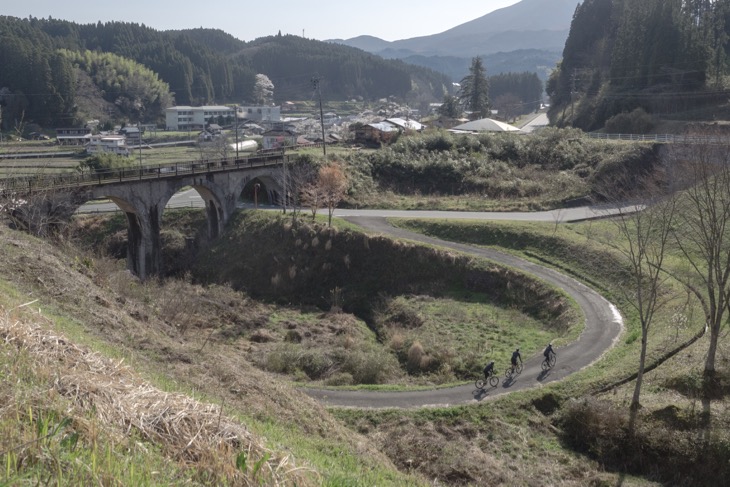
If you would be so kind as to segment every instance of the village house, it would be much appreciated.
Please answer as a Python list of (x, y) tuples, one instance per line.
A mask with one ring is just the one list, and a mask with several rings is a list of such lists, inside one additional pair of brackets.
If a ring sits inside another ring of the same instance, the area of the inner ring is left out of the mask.
[(264, 133), (262, 144), (264, 150), (281, 149), (296, 146), (298, 137), (296, 133), (290, 130), (287, 130), (282, 127), (277, 127)]
[(422, 131), (425, 127), (424, 125), (416, 121), (408, 119), (396, 118), (389, 118), (384, 120), (385, 123), (388, 123), (394, 126), (398, 129), (402, 131), (408, 130), (411, 131)]
[(142, 134), (141, 130), (136, 126), (126, 126), (120, 130), (120, 134), (122, 134), (126, 137), (126, 141), (127, 145), (132, 146), (137, 146), (141, 144), (142, 140), (141, 136)]
[(378, 122), (380, 123), (362, 124), (358, 124), (355, 128), (355, 141), (361, 143), (374, 143), (387, 142), (390, 138), (399, 133), (399, 129), (395, 125), (385, 122)]
[(109, 153), (126, 156), (129, 155), (129, 150), (126, 144), (126, 135), (92, 135), (86, 146), (86, 151), (90, 154)]
[(88, 143), (92, 135), (92, 129), (85, 127), (83, 128), (56, 128), (56, 138), (59, 145), (84, 145)]

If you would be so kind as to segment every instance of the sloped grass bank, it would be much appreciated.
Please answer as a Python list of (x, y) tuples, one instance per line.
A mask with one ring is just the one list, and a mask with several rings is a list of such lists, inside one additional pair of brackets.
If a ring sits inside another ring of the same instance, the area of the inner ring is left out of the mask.
[(390, 295), (417, 294), (443, 295), (451, 290), (463, 290), (485, 294), (493, 303), (517, 309), (544, 322), (546, 326), (559, 328), (567, 325), (563, 320), (570, 309), (569, 300), (552, 288), (520, 272), (453, 253), (347, 230), (343, 232), (321, 225), (313, 225), (283, 216), (266, 214), (262, 212), (240, 212), (234, 217), (229, 230), (195, 265), (194, 276), (204, 282), (225, 282), (254, 296), (275, 300), (315, 305), (325, 309), (336, 307), (370, 318), (373, 300), (380, 294)]
[[(3, 460), (0, 478), (7, 486), (26, 482), (61, 485), (117, 484), (122, 485), (168, 485), (184, 483), (191, 485), (289, 485), (319, 485), (318, 474), (311, 469), (297, 468), (290, 457), (280, 457), (262, 446), (262, 441), (253, 435), (240, 423), (233, 421), (217, 406), (203, 403), (184, 395), (163, 392), (137, 377), (122, 361), (114, 361), (73, 344), (66, 337), (29, 323), (34, 313), (15, 313), (0, 307), (0, 396), (3, 405), (0, 411), (0, 456)], [(35, 314), (36, 319), (47, 322), (47, 318)]]
[[(255, 326), (256, 320), (273, 312), (271, 308), (222, 286), (202, 288), (183, 281), (141, 282), (104, 258), (86, 254), (65, 242), (56, 247), (0, 225), (0, 298), (13, 297), (1, 303), (9, 309), (37, 298), (32, 308), (43, 312), (43, 328), (53, 336), (64, 336), (65, 347), (86, 347), (112, 359), (112, 364), (130, 366), (163, 394), (142, 403), (174, 412), (175, 408), (166, 398), (191, 398), (210, 410), (214, 429), (229, 424), (227, 417), (262, 441), (263, 456), (258, 456), (244, 441), (232, 449), (215, 451), (215, 459), (206, 455), (186, 462), (188, 450), (176, 444), (165, 444), (164, 432), (177, 427), (175, 421), (186, 422), (185, 415), (160, 416), (173, 424), (156, 423), (160, 415), (152, 413), (145, 420), (163, 427), (162, 438), (135, 436), (136, 424), (132, 419), (123, 429), (107, 424), (107, 417), (93, 416), (93, 407), (80, 415), (85, 424), (109, 427), (116, 436), (106, 444), (101, 432), (95, 437), (106, 458), (117, 466), (126, 465), (134, 476), (113, 476), (125, 485), (144, 485), (145, 475), (155, 472), (159, 457), (161, 482), (151, 485), (177, 485), (182, 479), (195, 485), (195, 479), (206, 485), (249, 485), (239, 481), (236, 472), (248, 472), (254, 485), (276, 485), (277, 480), (262, 474), (270, 468), (283, 474), (292, 459), (298, 470), (289, 473), (306, 485), (426, 485), (421, 477), (397, 472), (392, 463), (361, 436), (346, 429), (315, 401), (249, 364), (242, 350), (248, 345), (230, 338), (229, 331)], [(49, 356), (47, 373), (38, 382), (24, 376), (13, 382), (3, 383), (13, 394), (27, 385), (27, 396), (46, 398), (58, 379), (66, 376), (64, 369)], [(27, 412), (23, 401), (18, 408), (0, 409), (10, 423)], [(105, 385), (112, 380), (99, 370), (103, 377), (94, 381), (91, 397), (105, 394)], [(32, 475), (33, 464), (25, 462), (12, 472), (13, 479)], [(48, 409), (64, 412), (54, 415), (60, 425), (68, 414), (69, 402)], [(54, 482), (44, 462), (39, 483)], [(76, 394), (71, 387), (72, 398), (90, 406), (88, 394)], [(33, 439), (21, 431), (11, 437), (13, 449), (19, 446), (14, 440)], [(99, 459), (100, 454), (79, 459), (84, 470), (87, 460)], [(82, 375), (89, 372), (84, 364), (71, 373)], [(10, 363), (17, 363), (16, 354), (10, 354)], [(196, 435), (186, 433), (186, 444)], [(69, 425), (62, 432), (74, 433)], [(294, 485), (283, 479), (280, 484)], [(312, 473), (312, 483), (305, 480)]]

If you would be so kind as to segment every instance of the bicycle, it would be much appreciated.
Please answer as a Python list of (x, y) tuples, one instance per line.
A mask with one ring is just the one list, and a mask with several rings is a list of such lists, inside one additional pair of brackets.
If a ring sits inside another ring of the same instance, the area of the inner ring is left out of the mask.
[(491, 373), (488, 378), (485, 378), (476, 380), (475, 385), (477, 389), (483, 390), (486, 386), (488, 384), (493, 388), (497, 387), (499, 383), (499, 378), (493, 373)]
[(556, 354), (553, 352), (546, 357), (544, 359), (541, 365), (543, 371), (546, 371), (550, 369), (555, 366), (556, 360)]
[(521, 373), (523, 369), (523, 365), (524, 364), (520, 363), (513, 367), (511, 366), (506, 369), (505, 374), (505, 380), (509, 381), (510, 380), (514, 377), (519, 376)]

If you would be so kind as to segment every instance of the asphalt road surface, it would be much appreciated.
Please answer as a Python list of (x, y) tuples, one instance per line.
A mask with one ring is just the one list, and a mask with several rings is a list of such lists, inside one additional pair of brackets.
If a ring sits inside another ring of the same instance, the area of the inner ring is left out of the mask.
[[(554, 368), (547, 372), (541, 371), (542, 353), (525, 359), (523, 372), (511, 382), (505, 382), (503, 376), (498, 387), (478, 391), (473, 383), (455, 387), (423, 391), (392, 392), (328, 390), (307, 388), (305, 393), (330, 406), (361, 408), (395, 408), (442, 407), (474, 403), (514, 391), (537, 387), (559, 380), (596, 362), (616, 343), (623, 327), (622, 319), (617, 309), (600, 295), (574, 279), (547, 268), (495, 250), (444, 241), (393, 227), (382, 217), (368, 217), (359, 216), (346, 218), (350, 221), (377, 233), (448, 248), (477, 257), (489, 259), (522, 270), (564, 290), (580, 305), (585, 317), (585, 328), (577, 340), (561, 348), (556, 348), (557, 362)], [(495, 364), (498, 373), (502, 373), (509, 364)]]

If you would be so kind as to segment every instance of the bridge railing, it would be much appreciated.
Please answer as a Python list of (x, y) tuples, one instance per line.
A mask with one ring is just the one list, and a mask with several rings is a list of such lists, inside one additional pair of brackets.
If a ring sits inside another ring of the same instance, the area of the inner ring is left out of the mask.
[(198, 160), (166, 164), (147, 165), (54, 174), (29, 177), (0, 179), (0, 192), (18, 192), (23, 193), (38, 190), (58, 189), (109, 184), (135, 180), (169, 178), (186, 175), (228, 171), (248, 167), (260, 167), (281, 164), (288, 161), (288, 157), (281, 151), (259, 152), (254, 156), (242, 158)]
[(586, 133), (585, 136), (591, 138), (605, 140), (634, 141), (640, 141), (662, 143), (699, 144), (730, 144), (730, 137), (716, 136), (687, 135), (669, 134), (618, 134), (596, 133)]

